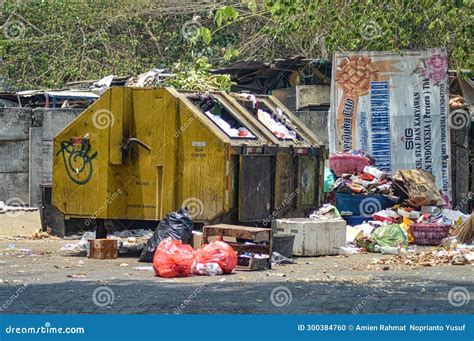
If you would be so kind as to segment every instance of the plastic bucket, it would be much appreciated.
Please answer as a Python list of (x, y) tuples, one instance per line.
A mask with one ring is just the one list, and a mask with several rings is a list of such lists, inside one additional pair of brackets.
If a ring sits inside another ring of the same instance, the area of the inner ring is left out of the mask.
[(281, 254), (286, 257), (290, 258), (292, 257), (295, 235), (293, 234), (274, 234), (273, 237), (272, 251), (277, 252)]
[(372, 219), (369, 218), (364, 216), (357, 215), (353, 215), (351, 216), (342, 216), (342, 217), (346, 222), (348, 225), (353, 226), (359, 225)]
[(357, 216), (361, 215), (369, 218), (373, 214), (381, 210), (391, 207), (396, 204), (396, 203), (380, 194), (369, 195), (353, 194), (335, 192), (336, 200), (336, 205), (337, 209), (341, 212), (351, 212)]

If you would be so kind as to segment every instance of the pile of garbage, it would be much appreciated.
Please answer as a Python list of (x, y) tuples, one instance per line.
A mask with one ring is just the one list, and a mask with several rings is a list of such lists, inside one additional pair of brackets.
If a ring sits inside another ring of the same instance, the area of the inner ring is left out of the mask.
[(283, 113), (281, 108), (277, 108), (276, 112), (269, 112), (264, 109), (258, 99), (255, 95), (247, 94), (238, 94), (241, 98), (252, 101), (252, 109), (256, 110), (256, 115), (259, 121), (264, 125), (277, 137), (281, 139), (288, 139), (296, 141), (297, 140), (296, 127), (294, 127), (291, 121), (285, 117)]
[(220, 240), (215, 240), (209, 243), (203, 245), (196, 251), (189, 245), (184, 243), (180, 240), (175, 240), (168, 238), (161, 241), (154, 255), (153, 266), (156, 275), (160, 277), (170, 278), (177, 277), (186, 277), (192, 274), (212, 276), (231, 273), (237, 265), (237, 255), (230, 245)]
[[(340, 216), (347, 221), (347, 246), (340, 249), (340, 253), (349, 254), (367, 251), (398, 255), (409, 252), (409, 244), (439, 246), (451, 234), (457, 235), (457, 241), (462, 240), (459, 244), (472, 242), (472, 217), (450, 208), (448, 198), (442, 195), (436, 186), (434, 176), (430, 173), (420, 169), (406, 170), (398, 170), (393, 176), (373, 166), (375, 161), (361, 150), (330, 155), (329, 163), (334, 179), (331, 189), (335, 199), (335, 206), (327, 205), (311, 215), (312, 218), (336, 217)], [(452, 262), (451, 258), (436, 262)], [(455, 255), (451, 249), (450, 257)], [(416, 257), (428, 257), (425, 255)]]
[[(116, 239), (118, 242), (118, 252), (121, 254), (132, 252), (139, 252), (144, 248), (149, 238), (153, 236), (153, 230), (138, 229), (134, 230), (124, 230), (106, 234), (108, 239)], [(77, 243), (69, 243), (62, 246), (60, 250), (70, 253), (87, 253), (88, 245), (89, 245), (88, 240), (94, 240), (96, 236), (96, 231), (86, 231)]]

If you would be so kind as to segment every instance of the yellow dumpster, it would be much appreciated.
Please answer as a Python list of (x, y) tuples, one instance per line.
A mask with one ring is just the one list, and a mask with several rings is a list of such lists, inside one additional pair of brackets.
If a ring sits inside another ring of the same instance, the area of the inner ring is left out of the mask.
[(300, 210), (317, 205), (320, 180), (317, 173), (322, 169), (317, 161), (322, 157), (322, 147), (309, 139), (303, 129), (297, 127), (295, 140), (279, 139), (272, 135), (250, 111), (246, 110), (233, 98), (223, 93), (208, 94), (173, 90), (169, 88), (143, 88), (113, 87), (58, 134), (54, 140), (52, 202), (68, 218), (95, 219), (102, 233), (104, 219), (125, 220), (160, 220), (168, 213), (186, 205), (196, 223), (267, 222), (289, 210), (301, 214)]
[[(238, 208), (236, 200), (240, 187), (255, 188), (247, 199), (250, 208), (241, 215), (245, 221), (263, 220), (271, 214), (271, 185), (272, 161), (271, 146), (262, 134), (252, 128), (230, 108), (209, 107), (205, 114), (201, 109), (199, 101), (167, 88), (142, 89), (137, 88), (112, 88), (59, 133), (54, 140), (52, 202), (68, 218), (154, 220), (161, 220), (166, 213), (187, 206), (196, 222), (208, 223), (235, 220)], [(223, 123), (218, 121), (211, 112), (218, 110)], [(233, 127), (231, 131), (224, 130), (227, 119)]]

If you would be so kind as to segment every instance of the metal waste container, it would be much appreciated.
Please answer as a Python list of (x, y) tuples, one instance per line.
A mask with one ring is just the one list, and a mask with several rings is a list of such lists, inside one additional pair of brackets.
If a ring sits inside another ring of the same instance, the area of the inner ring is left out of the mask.
[(275, 180), (274, 217), (303, 217), (305, 213), (320, 205), (322, 197), (324, 160), (328, 155), (324, 145), (317, 138), (295, 115), (273, 96), (240, 94), (232, 93), (226, 96), (233, 107), (241, 112), (243, 116), (253, 123), (254, 129), (260, 132), (273, 143), (278, 145), (278, 149), (275, 162)]

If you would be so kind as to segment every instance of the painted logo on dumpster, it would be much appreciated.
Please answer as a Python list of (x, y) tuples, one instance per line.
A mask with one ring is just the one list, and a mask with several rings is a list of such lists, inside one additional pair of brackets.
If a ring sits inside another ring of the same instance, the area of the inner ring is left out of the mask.
[(84, 185), (90, 180), (93, 174), (93, 167), (92, 160), (97, 156), (97, 152), (91, 152), (92, 147), (88, 138), (79, 138), (75, 137), (68, 141), (61, 141), (61, 148), (56, 155), (62, 154), (62, 156), (65, 168), (70, 179), (75, 183), (79, 185)]

